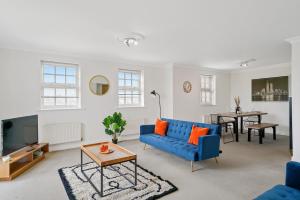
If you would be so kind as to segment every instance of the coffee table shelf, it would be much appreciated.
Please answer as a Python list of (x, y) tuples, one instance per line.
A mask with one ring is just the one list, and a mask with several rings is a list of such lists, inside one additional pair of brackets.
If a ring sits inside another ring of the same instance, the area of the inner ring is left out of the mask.
[[(102, 197), (104, 196), (103, 185), (103, 169), (107, 167), (110, 167), (117, 172), (126, 179), (133, 184), (132, 188), (133, 187), (137, 185), (137, 155), (126, 149), (116, 144), (114, 144), (110, 142), (100, 142), (100, 143), (81, 145), (81, 171), (86, 178), (99, 195)], [(98, 189), (88, 176), (84, 172), (90, 169), (84, 170), (83, 167), (83, 155), (87, 156), (100, 167), (100, 192)], [(134, 168), (135, 174), (135, 178), (134, 182), (131, 182), (126, 176), (119, 172), (118, 171), (113, 165), (119, 164), (125, 162), (129, 162), (127, 161), (132, 161), (134, 162), (135, 170)], [(113, 152), (109, 154), (104, 154), (100, 153), (100, 149), (101, 145), (108, 145), (108, 148), (113, 150)]]

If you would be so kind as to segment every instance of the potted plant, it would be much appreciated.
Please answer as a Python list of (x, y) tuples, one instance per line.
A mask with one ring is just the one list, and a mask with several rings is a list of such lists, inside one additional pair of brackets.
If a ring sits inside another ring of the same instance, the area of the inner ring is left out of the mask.
[(112, 142), (115, 144), (117, 144), (119, 135), (123, 132), (127, 123), (122, 117), (122, 115), (120, 112), (116, 112), (112, 115), (108, 116), (104, 119), (102, 123), (105, 127), (105, 133), (112, 136)]

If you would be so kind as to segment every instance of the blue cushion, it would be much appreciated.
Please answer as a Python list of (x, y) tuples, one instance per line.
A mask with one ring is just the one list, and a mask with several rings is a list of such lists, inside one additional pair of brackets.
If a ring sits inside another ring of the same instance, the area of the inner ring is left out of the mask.
[(300, 191), (296, 189), (287, 186), (281, 185), (276, 185), (276, 186), (269, 190), (264, 193), (256, 198), (255, 200), (293, 200), (300, 199)]
[(167, 136), (161, 136), (157, 134), (146, 134), (140, 136), (140, 141), (160, 149), (176, 155), (188, 160), (191, 160), (195, 161), (199, 160), (198, 155), (198, 146), (190, 144), (189, 145), (186, 141)]
[(221, 132), (220, 126), (214, 124), (210, 124), (191, 122), (179, 120), (170, 119), (162, 118), (162, 120), (168, 121), (168, 129), (166, 134), (167, 136), (179, 139), (186, 141), (188, 141), (192, 128), (193, 125), (200, 127), (209, 128), (209, 130), (208, 135), (212, 135), (216, 134), (220, 135), (220, 130)]
[(186, 141), (188, 140), (190, 135), (193, 123), (191, 122), (182, 121), (178, 120), (168, 119), (161, 119), (168, 121), (168, 125), (167, 136), (179, 139)]

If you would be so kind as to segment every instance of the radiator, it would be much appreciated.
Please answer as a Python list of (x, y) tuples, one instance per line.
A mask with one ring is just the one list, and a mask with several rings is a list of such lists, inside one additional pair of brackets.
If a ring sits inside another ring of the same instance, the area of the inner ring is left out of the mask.
[(82, 124), (80, 123), (59, 123), (55, 124), (50, 124), (44, 125), (42, 134), (40, 135), (42, 136), (41, 141), (43, 142), (47, 142), (50, 144), (60, 144), (64, 143), (81, 141), (82, 139)]

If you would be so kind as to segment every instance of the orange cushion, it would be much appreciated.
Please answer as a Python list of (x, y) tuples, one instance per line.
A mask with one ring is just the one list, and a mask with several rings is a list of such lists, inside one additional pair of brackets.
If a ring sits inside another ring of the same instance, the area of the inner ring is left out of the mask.
[(166, 131), (168, 126), (168, 122), (167, 121), (163, 121), (163, 120), (158, 119), (156, 120), (155, 129), (155, 134), (160, 134), (158, 135), (164, 136), (166, 135)]
[(198, 145), (198, 139), (199, 137), (207, 135), (209, 131), (209, 128), (204, 128), (198, 127), (193, 125), (191, 133), (189, 139), (188, 143), (196, 145)]

